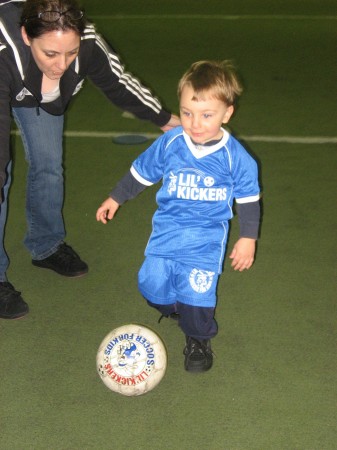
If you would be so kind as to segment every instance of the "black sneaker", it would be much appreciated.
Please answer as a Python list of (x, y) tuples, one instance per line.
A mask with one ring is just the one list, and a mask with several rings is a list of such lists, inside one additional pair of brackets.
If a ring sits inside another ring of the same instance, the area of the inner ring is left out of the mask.
[(21, 293), (15, 290), (11, 283), (7, 282), (0, 282), (0, 318), (7, 319), (17, 319), (25, 315), (29, 312), (29, 308), (22, 298)]
[(186, 345), (183, 352), (185, 356), (185, 360), (184, 364), (185, 370), (192, 372), (201, 372), (209, 370), (212, 366), (213, 362), (213, 354), (211, 348), (210, 340), (206, 340), (200, 341), (189, 336), (186, 336)]
[(38, 267), (43, 268), (49, 269), (53, 270), (59, 274), (68, 277), (78, 277), (83, 275), (88, 272), (88, 267), (86, 263), (80, 259), (79, 255), (74, 251), (71, 247), (64, 243), (62, 243), (58, 248), (55, 253), (44, 259), (40, 260), (32, 260), (32, 264)]

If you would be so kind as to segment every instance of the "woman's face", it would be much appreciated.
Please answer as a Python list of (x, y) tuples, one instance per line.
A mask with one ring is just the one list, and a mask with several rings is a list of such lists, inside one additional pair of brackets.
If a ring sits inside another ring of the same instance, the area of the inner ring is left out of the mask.
[(43, 34), (39, 38), (29, 39), (23, 26), (22, 29), (22, 36), (26, 45), (30, 46), (32, 55), (38, 67), (46, 77), (52, 80), (60, 79), (69, 66), (71, 64), (78, 54), (80, 45), (80, 37), (75, 31), (71, 30), (64, 31), (60, 30), (53, 31)]

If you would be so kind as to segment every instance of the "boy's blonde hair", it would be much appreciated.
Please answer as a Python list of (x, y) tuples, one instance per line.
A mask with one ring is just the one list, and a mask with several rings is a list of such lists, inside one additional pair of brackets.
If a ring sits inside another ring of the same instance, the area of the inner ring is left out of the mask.
[(232, 62), (228, 60), (222, 61), (200, 61), (193, 63), (186, 73), (181, 78), (178, 85), (178, 98), (180, 99), (183, 86), (190, 85), (197, 95), (195, 99), (196, 100), (200, 99), (199, 95), (206, 91), (212, 91), (212, 95), (216, 98), (222, 101), (228, 106), (233, 105), (242, 91), (242, 87), (234, 68)]

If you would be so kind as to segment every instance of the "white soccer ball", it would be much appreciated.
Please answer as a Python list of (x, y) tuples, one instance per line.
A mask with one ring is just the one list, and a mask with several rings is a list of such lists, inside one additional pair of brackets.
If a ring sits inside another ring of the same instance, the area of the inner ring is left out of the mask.
[(105, 336), (98, 350), (96, 360), (97, 371), (103, 382), (109, 389), (120, 394), (128, 396), (138, 396), (147, 393), (160, 383), (165, 374), (167, 363), (167, 353), (163, 342), (157, 334), (151, 330), (143, 326), (135, 324), (128, 324), (115, 329)]

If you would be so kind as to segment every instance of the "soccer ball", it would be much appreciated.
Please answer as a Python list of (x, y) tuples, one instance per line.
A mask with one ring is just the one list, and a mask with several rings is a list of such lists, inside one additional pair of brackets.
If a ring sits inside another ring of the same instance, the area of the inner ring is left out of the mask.
[(135, 324), (128, 324), (115, 329), (105, 336), (98, 350), (96, 360), (97, 371), (104, 384), (113, 391), (126, 396), (138, 396), (148, 392), (158, 385), (162, 378), (164, 377), (167, 365), (167, 353), (163, 342), (157, 334), (151, 330), (143, 326)]

